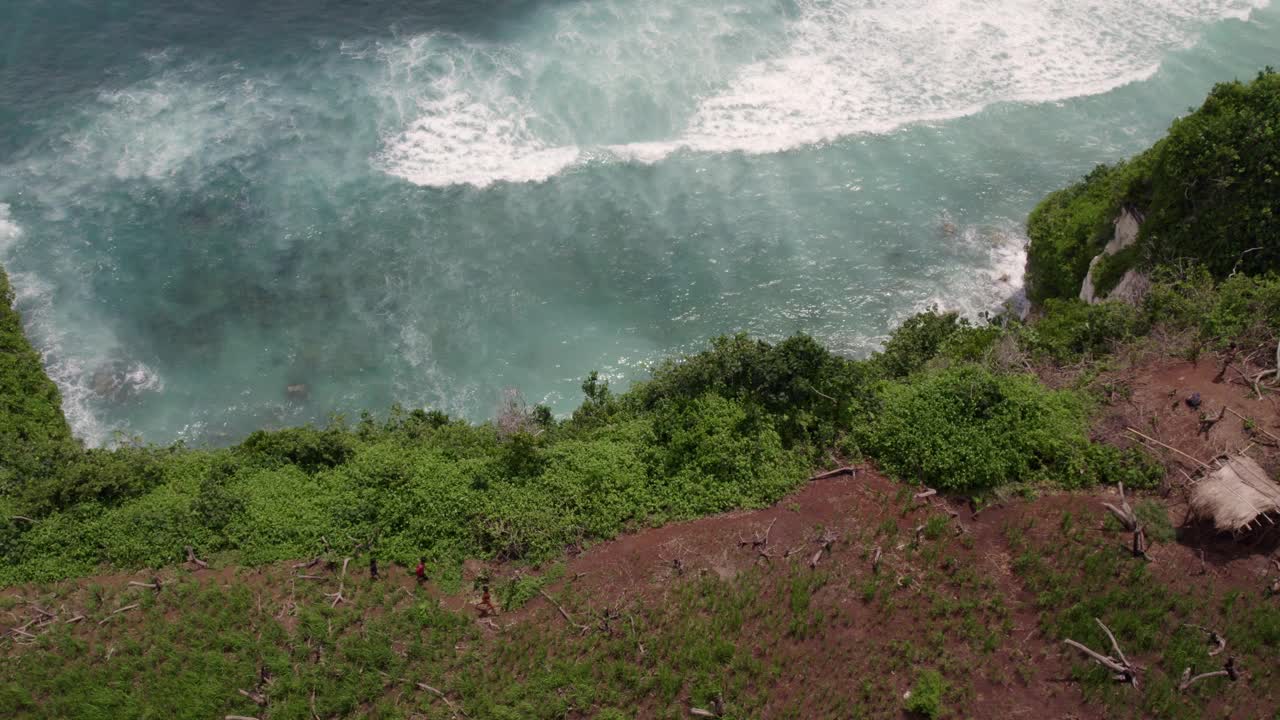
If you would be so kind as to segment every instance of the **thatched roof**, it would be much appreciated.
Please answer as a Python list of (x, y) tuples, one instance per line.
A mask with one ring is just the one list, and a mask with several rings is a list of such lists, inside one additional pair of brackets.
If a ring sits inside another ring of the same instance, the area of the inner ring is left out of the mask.
[(1242, 454), (1238, 454), (1221, 463), (1218, 468), (1197, 483), (1192, 490), (1190, 503), (1192, 511), (1200, 519), (1211, 520), (1219, 531), (1239, 532), (1248, 528), (1268, 514), (1280, 514), (1280, 488), (1253, 459)]

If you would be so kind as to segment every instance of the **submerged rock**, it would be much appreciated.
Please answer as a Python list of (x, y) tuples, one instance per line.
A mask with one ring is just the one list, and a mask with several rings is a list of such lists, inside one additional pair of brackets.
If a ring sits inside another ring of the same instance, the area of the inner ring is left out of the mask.
[(301, 402), (307, 400), (309, 393), (309, 388), (307, 384), (303, 383), (291, 384), (286, 386), (286, 396), (289, 400)]

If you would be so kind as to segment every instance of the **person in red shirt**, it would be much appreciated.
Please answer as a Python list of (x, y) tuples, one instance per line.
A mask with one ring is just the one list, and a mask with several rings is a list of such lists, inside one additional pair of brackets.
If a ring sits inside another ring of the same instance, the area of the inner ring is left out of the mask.
[(415, 577), (420, 585), (424, 583), (426, 579), (426, 573), (425, 558), (421, 558), (415, 569)]

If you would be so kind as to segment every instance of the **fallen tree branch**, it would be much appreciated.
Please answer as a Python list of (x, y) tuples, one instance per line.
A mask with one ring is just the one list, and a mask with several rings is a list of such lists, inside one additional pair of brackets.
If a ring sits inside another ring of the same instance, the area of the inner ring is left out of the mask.
[(822, 473), (811, 477), (809, 480), (813, 481), (826, 479), (846, 474), (855, 475), (857, 470), (851, 466), (847, 466), (838, 469)]
[(339, 590), (335, 593), (324, 595), (333, 599), (330, 607), (336, 607), (336, 605), (346, 600), (343, 594), (345, 587), (345, 577), (350, 557), (346, 557), (343, 562), (340, 578)]
[(1227, 670), (1220, 670), (1201, 674), (1193, 677), (1190, 675), (1191, 671), (1191, 667), (1187, 667), (1184, 672), (1182, 681), (1179, 686), (1179, 691), (1185, 691), (1194, 683), (1207, 678), (1230, 675)]
[(196, 556), (193, 546), (186, 546), (185, 551), (186, 549), (187, 562), (194, 564), (203, 569), (207, 569), (209, 564), (205, 561), (200, 559)]
[(140, 587), (159, 591), (161, 587), (160, 582), (146, 583), (135, 581), (129, 581), (127, 586), (136, 587)]
[(812, 570), (816, 568), (824, 552), (829, 552), (837, 537), (832, 531), (826, 531), (822, 537), (818, 540), (820, 547), (810, 560), (809, 565)]
[(229, 715), (224, 716), (224, 720), (259, 720), (258, 718), (250, 716)]
[(1209, 657), (1216, 656), (1225, 650), (1227, 646), (1227, 640), (1214, 630), (1197, 625), (1191, 624), (1184, 624), (1184, 626), (1199, 630), (1208, 635), (1209, 642), (1215, 645), (1215, 649), (1208, 652)]
[(1143, 439), (1175, 453), (1194, 462), (1201, 467), (1207, 470), (1212, 470), (1210, 465), (1178, 449), (1150, 437), (1129, 426), (1126, 430)]
[(716, 718), (720, 716), (709, 710), (691, 707), (689, 710), (689, 714), (696, 717)]
[(455, 717), (460, 714), (464, 715), (447, 697), (443, 692), (425, 683), (418, 682), (414, 684), (419, 688), (427, 691), (433, 694), (443, 701), (449, 708)]
[(133, 603), (119, 608), (111, 613), (97, 624), (101, 625), (104, 624), (118, 614), (139, 607), (139, 603)]
[(881, 547), (877, 545), (875, 549), (872, 561), (873, 574), (878, 574), (882, 557), (882, 552)]
[(259, 706), (266, 706), (267, 702), (266, 697), (259, 693), (247, 691), (242, 689), (237, 689), (237, 692), (241, 695), (249, 699)]
[(590, 626), (582, 625), (574, 621), (567, 611), (544, 590), (540, 588), (539, 591), (541, 595), (557, 608), (562, 616), (570, 625), (578, 629), (584, 634), (590, 631)]
[(1128, 661), (1111, 631), (1096, 617), (1095, 621), (1110, 640), (1114, 653), (1119, 657), (1105, 656), (1093, 650), (1074, 640), (1066, 639), (1065, 643), (1085, 653), (1096, 662), (1115, 673), (1115, 679), (1128, 683), (1137, 689), (1138, 683), (1138, 672)]
[(915, 494), (913, 499), (919, 500), (926, 499), (933, 496), (937, 495), (937, 490), (935, 489), (929, 488), (924, 491)]
[(1229, 407), (1225, 407), (1223, 411), (1230, 412), (1242, 421), (1248, 425), (1252, 425), (1251, 431), (1260, 433), (1280, 444), (1280, 438), (1262, 428), (1260, 424)]
[(36, 524), (37, 521), (31, 518), (25, 516), (19, 515), (13, 515), (9, 518), (16, 521), (20, 520), (24, 521), (30, 524)]
[(294, 564), (292, 567), (294, 569), (308, 569), (320, 563), (321, 559), (318, 555), (307, 562)]

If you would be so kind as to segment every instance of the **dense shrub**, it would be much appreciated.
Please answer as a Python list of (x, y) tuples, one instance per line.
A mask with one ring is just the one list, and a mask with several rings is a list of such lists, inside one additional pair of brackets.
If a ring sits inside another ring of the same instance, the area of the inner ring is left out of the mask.
[(239, 448), (244, 455), (276, 466), (288, 464), (295, 465), (310, 473), (339, 465), (346, 461), (354, 450), (350, 433), (339, 424), (335, 423), (324, 429), (308, 427), (287, 429), (275, 431), (255, 431), (246, 438)]
[(1077, 296), (1091, 259), (1100, 253), (1111, 233), (1110, 224), (1125, 205), (1132, 205), (1144, 218), (1135, 249), (1105, 260), (1095, 280), (1095, 289), (1106, 291), (1132, 266), (1153, 267), (1189, 259), (1205, 265), (1213, 276), (1221, 279), (1239, 271), (1254, 274), (1280, 269), (1280, 217), (1275, 200), (1280, 194), (1280, 75), (1268, 69), (1250, 83), (1234, 82), (1218, 84), (1200, 108), (1173, 123), (1167, 136), (1146, 152), (1112, 168), (1100, 166), (1074, 186), (1050, 195), (1034, 210), (1028, 221), (1029, 249), (1026, 281), (1029, 295), (1034, 302)]
[(1280, 268), (1280, 183), (1280, 75), (1268, 69), (1250, 83), (1232, 82), (1216, 85), (1200, 109), (1175, 122), (1160, 145), (1151, 172), (1151, 196), (1141, 237), (1150, 260), (1159, 263), (1190, 257), (1204, 264), (1216, 278), (1236, 272), (1257, 273)]
[(0, 492), (14, 492), (34, 479), (54, 473), (77, 448), (61, 410), (61, 399), (57, 388), (45, 373), (39, 356), (31, 346), (23, 333), (20, 316), (12, 307), (14, 296), (6, 274), (0, 268)]
[(1074, 393), (1050, 391), (1031, 376), (995, 374), (977, 365), (958, 366), (917, 378), (915, 382), (889, 382), (882, 388), (883, 403), (875, 420), (862, 433), (863, 446), (885, 470), (905, 480), (953, 491), (979, 491), (1012, 482), (1054, 480), (1070, 485), (1081, 484), (1088, 443), (1085, 408)]
[(1256, 353), (1266, 357), (1274, 353), (1280, 321), (1280, 276), (1269, 274), (1263, 276), (1233, 275), (1216, 284), (1206, 267), (1200, 266), (1180, 269), (1164, 268), (1155, 274), (1155, 281), (1144, 306), (1150, 321), (1181, 329), (1195, 329), (1200, 343), (1220, 348), (1233, 345), (1247, 354)]
[(1044, 315), (1033, 325), (1023, 328), (1020, 337), (1023, 345), (1029, 352), (1061, 362), (1071, 361), (1085, 354), (1095, 355), (1109, 353), (1115, 344), (1146, 332), (1144, 317), (1135, 307), (1119, 302), (1107, 302), (1091, 305), (1078, 300), (1065, 300), (1049, 299), (1044, 306)]
[(940, 313), (934, 308), (906, 319), (886, 342), (883, 350), (872, 357), (869, 365), (877, 374), (891, 378), (902, 378), (919, 371), (934, 362), (979, 362), (985, 358), (1005, 329), (997, 324), (976, 324), (954, 312)]
[(946, 691), (946, 684), (940, 673), (935, 670), (923, 670), (918, 675), (904, 703), (907, 711), (919, 717), (935, 720), (943, 715), (944, 710), (943, 703), (943, 696)]
[(807, 335), (797, 335), (775, 345), (740, 334), (714, 339), (710, 350), (678, 361), (668, 361), (655, 370), (653, 379), (634, 391), (645, 408), (652, 408), (667, 400), (689, 400), (711, 393), (740, 402), (750, 410), (769, 414), (785, 447), (827, 448), (834, 444), (841, 432), (861, 416), (872, 399), (869, 380), (871, 371), (866, 365), (836, 356)]

